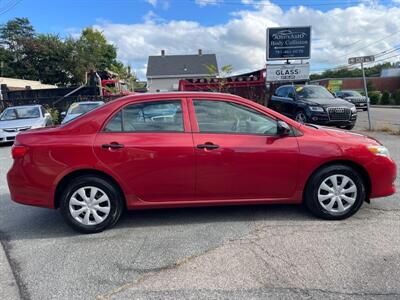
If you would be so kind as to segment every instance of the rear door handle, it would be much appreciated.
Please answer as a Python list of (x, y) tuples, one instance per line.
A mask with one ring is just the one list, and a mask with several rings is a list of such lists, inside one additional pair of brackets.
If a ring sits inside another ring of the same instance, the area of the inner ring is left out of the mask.
[(196, 147), (199, 149), (205, 149), (209, 150), (218, 149), (219, 147), (220, 146), (212, 143), (206, 143), (204, 144), (198, 144)]
[(124, 146), (125, 145), (121, 144), (115, 142), (113, 142), (109, 144), (104, 144), (103, 143), (102, 148), (109, 149), (117, 149), (124, 148)]

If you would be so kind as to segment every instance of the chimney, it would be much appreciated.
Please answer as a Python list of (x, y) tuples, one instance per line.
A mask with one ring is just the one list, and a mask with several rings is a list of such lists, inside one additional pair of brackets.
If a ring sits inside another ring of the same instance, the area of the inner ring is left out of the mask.
[(198, 55), (201, 56), (202, 54), (202, 49), (198, 49)]
[(165, 49), (161, 50), (161, 56), (165, 56), (165, 50), (163, 50)]

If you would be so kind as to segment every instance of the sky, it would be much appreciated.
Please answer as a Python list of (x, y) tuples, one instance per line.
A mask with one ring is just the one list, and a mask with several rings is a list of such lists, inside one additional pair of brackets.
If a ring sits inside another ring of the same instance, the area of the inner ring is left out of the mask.
[(376, 60), (398, 62), (400, 58), (400, 24), (400, 0), (302, 0), (126, 0), (0, 0), (0, 24), (16, 17), (26, 17), (31, 21), (37, 32), (58, 34), (62, 37), (77, 36), (84, 27), (92, 27), (102, 31), (108, 40), (117, 47), (118, 58), (131, 66), (140, 79), (145, 79), (148, 55), (159, 55), (161, 49), (165, 49), (166, 54), (195, 54), (199, 49), (203, 49), (203, 53), (216, 53), (219, 66), (228, 64), (232, 65), (235, 73), (247, 72), (265, 67), (266, 28), (284, 26), (312, 26), (312, 45), (310, 67), (312, 72), (319, 72), (346, 64), (348, 57), (377, 54)]

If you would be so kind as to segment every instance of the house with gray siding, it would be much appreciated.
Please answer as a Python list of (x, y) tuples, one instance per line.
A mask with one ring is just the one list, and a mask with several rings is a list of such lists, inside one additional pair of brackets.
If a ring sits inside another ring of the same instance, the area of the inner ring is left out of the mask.
[(208, 74), (207, 66), (214, 65), (218, 71), (217, 59), (215, 54), (203, 54), (201, 49), (199, 49), (198, 54), (192, 55), (166, 55), (163, 49), (160, 56), (149, 56), (147, 68), (147, 87), (150, 92), (155, 92), (176, 91), (179, 87), (179, 80), (190, 78), (192, 79), (208, 77), (216, 77)]

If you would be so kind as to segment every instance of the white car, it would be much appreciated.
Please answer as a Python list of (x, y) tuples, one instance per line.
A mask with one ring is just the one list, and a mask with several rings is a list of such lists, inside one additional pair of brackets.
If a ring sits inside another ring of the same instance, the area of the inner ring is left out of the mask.
[(64, 112), (60, 115), (65, 116), (61, 123), (62, 124), (66, 123), (73, 119), (94, 109), (104, 104), (104, 102), (102, 101), (86, 101), (84, 102), (75, 102), (71, 104), (67, 112)]
[(23, 106), (15, 106), (6, 108), (0, 115), (0, 144), (14, 141), (16, 136), (19, 132), (24, 131), (31, 129), (40, 128), (53, 125), (53, 121), (51, 115), (46, 111), (42, 105), (27, 105)]

